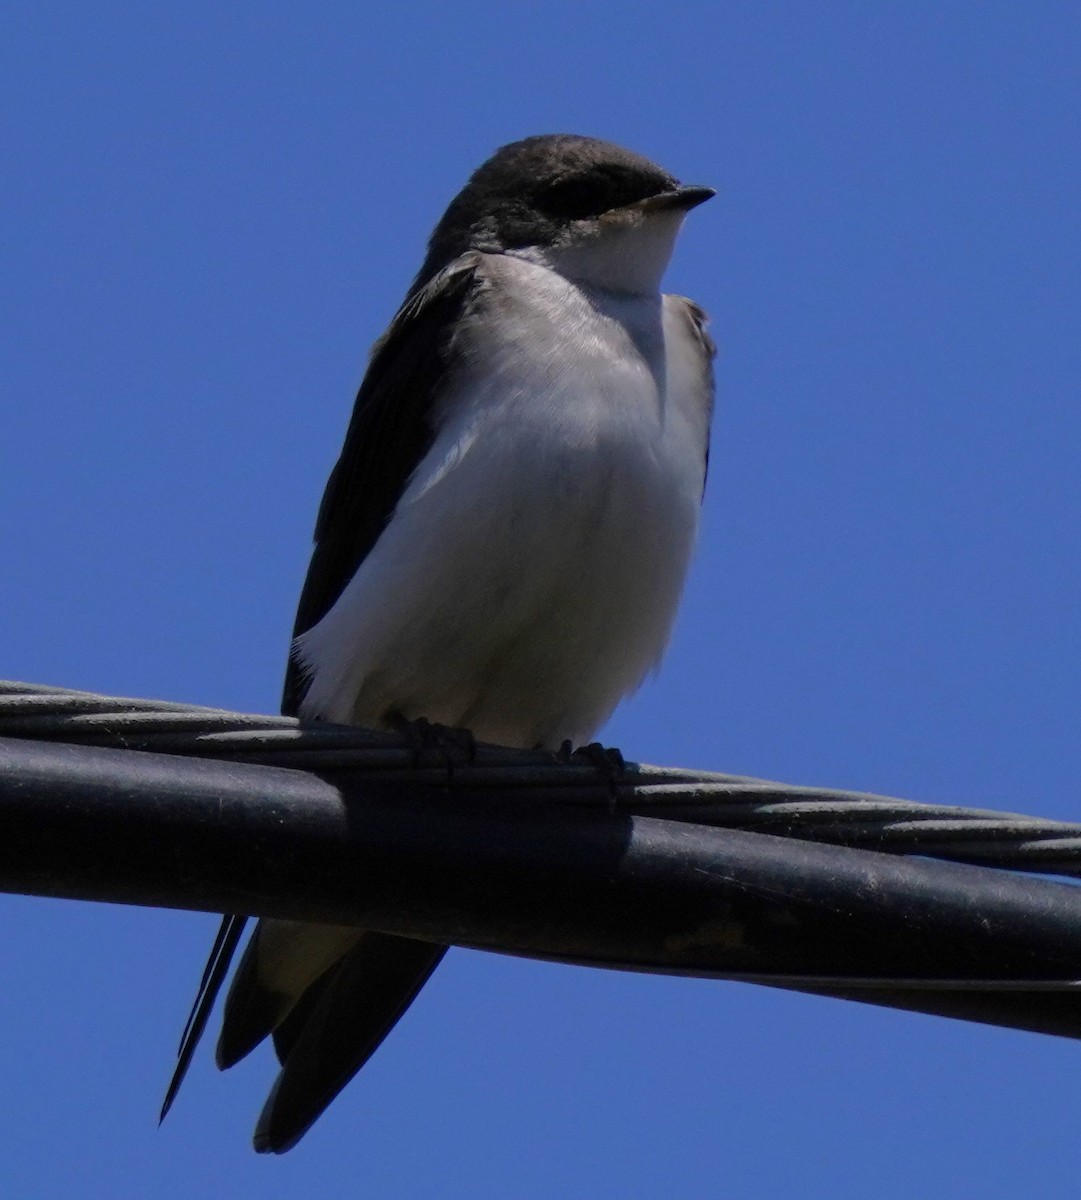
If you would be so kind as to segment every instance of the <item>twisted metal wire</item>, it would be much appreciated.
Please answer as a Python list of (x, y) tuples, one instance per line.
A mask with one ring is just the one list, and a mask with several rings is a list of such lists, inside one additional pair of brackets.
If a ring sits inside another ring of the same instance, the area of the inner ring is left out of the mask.
[(355, 727), (303, 723), (293, 718), (240, 713), (172, 702), (113, 697), (49, 686), (0, 681), (0, 737), (21, 738), (224, 760), (298, 769), (330, 777), (342, 771), (427, 786), (445, 786), (450, 768), (454, 779), (473, 787), (497, 788), (511, 800), (586, 804), (611, 803), (623, 813), (783, 836), (898, 854), (914, 854), (1022, 871), (1081, 877), (1081, 824), (981, 809), (922, 803), (872, 794), (786, 784), (748, 777), (630, 763), (614, 786), (592, 764), (562, 762), (547, 751), (528, 751), (478, 744), (473, 754), (449, 744), (435, 749), (420, 747), (406, 736)]

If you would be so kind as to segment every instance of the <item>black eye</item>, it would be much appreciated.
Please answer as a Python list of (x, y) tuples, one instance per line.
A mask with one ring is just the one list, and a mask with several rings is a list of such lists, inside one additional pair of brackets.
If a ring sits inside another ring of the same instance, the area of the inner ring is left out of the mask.
[(598, 215), (619, 203), (611, 193), (609, 188), (598, 187), (598, 180), (571, 176), (562, 179), (545, 188), (536, 198), (536, 205), (544, 214), (566, 220), (573, 220)]

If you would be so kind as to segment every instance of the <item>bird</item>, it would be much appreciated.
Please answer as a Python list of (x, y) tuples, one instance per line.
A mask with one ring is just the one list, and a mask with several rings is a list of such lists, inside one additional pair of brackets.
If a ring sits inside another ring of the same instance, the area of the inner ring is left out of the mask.
[[(425, 721), (504, 746), (556, 749), (588, 743), (619, 703), (656, 668), (666, 647), (696, 539), (708, 462), (715, 349), (704, 310), (688, 298), (660, 292), (662, 279), (686, 213), (716, 194), (711, 187), (685, 185), (653, 162), (612, 142), (575, 134), (545, 134), (504, 145), (475, 170), (433, 229), (425, 258), (400, 308), (372, 349), (341, 451), (318, 512), (311, 563), (299, 600), (281, 710), (305, 720), (389, 728)], [(245, 948), (227, 994), (215, 1060), (224, 1070), (271, 1036), (281, 1067), (253, 1136), (257, 1151), (280, 1153), (293, 1147), (388, 1034), (437, 966), (446, 948), (359, 928), (260, 919)], [(184, 1035), (161, 1117), (174, 1100), (248, 921), (234, 914), (223, 918)]]

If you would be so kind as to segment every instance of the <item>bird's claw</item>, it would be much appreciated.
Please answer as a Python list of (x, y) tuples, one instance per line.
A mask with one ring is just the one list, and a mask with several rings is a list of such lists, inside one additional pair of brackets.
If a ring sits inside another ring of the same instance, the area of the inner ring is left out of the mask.
[(414, 767), (424, 766), (425, 753), (433, 752), (439, 755), (446, 768), (448, 785), (453, 783), (454, 768), (464, 760), (465, 765), (472, 765), (476, 758), (476, 740), (471, 730), (436, 724), (422, 717), (411, 719), (395, 713), (388, 718), (390, 724), (407, 738), (412, 751)]
[(570, 764), (579, 764), (592, 766), (601, 773), (608, 785), (610, 796), (609, 810), (614, 811), (618, 795), (618, 786), (624, 779), (626, 766), (624, 757), (618, 748), (605, 746), (597, 741), (574, 749), (569, 739), (563, 742), (557, 755), (559, 761)]

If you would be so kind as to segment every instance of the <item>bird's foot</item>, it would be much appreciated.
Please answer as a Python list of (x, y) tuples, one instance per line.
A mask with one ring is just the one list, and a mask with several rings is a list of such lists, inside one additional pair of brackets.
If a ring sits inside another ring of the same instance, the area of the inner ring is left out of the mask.
[(562, 743), (557, 755), (559, 762), (590, 765), (600, 772), (608, 785), (610, 795), (609, 806), (610, 811), (615, 811), (618, 794), (618, 786), (624, 779), (626, 763), (623, 756), (618, 748), (605, 746), (598, 742), (593, 742), (575, 749), (569, 739)]
[(452, 783), (455, 765), (471, 765), (476, 759), (476, 740), (471, 730), (436, 724), (424, 718), (409, 719), (398, 713), (392, 713), (387, 716), (387, 723), (406, 737), (412, 751), (414, 767), (424, 766), (427, 755), (436, 754), (446, 768), (448, 785)]

